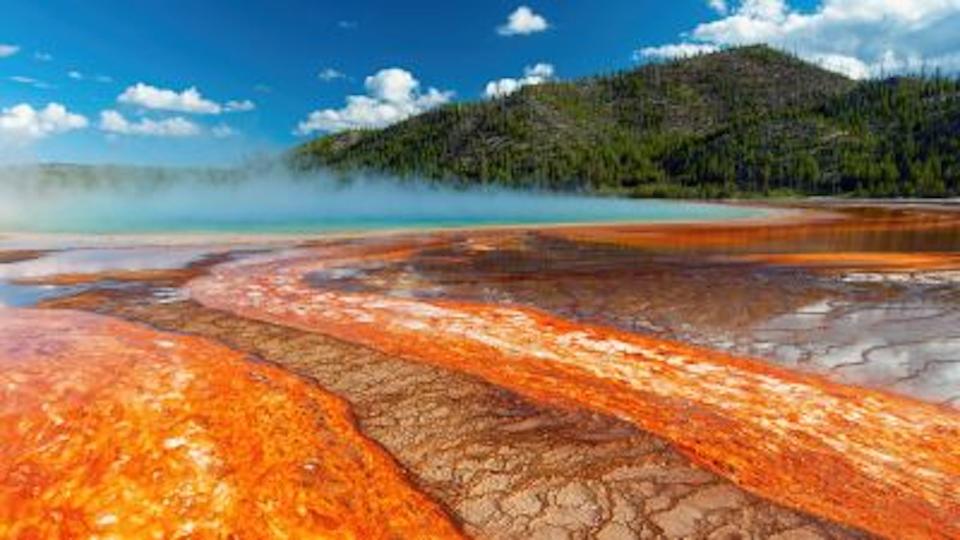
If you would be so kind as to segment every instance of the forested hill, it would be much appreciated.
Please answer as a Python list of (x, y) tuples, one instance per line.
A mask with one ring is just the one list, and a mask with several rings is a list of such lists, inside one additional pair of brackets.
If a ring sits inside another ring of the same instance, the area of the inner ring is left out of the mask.
[(442, 107), (381, 130), (345, 132), (317, 139), (293, 150), (291, 158), (298, 168), (365, 169), (457, 181), (583, 189), (639, 196), (681, 196), (714, 197), (786, 193), (815, 195), (908, 196), (941, 196), (960, 192), (960, 82), (937, 77), (903, 78), (858, 83), (765, 46), (741, 48), (584, 80), (530, 86), (502, 99)]

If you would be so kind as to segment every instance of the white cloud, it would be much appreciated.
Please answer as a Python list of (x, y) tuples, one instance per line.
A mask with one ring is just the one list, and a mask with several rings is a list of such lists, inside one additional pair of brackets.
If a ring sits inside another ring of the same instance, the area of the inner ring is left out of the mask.
[(811, 10), (802, 10), (783, 0), (741, 0), (716, 20), (700, 24), (689, 33), (687, 43), (726, 46), (766, 43), (795, 52), (804, 58), (856, 78), (940, 68), (947, 72), (960, 72), (960, 43), (957, 30), (960, 26), (960, 0), (822, 0)]
[(102, 83), (111, 83), (113, 82), (113, 78), (109, 76), (103, 75), (98, 75), (93, 79), (97, 82)]
[(808, 56), (808, 59), (818, 64), (826, 69), (844, 74), (855, 79), (865, 79), (871, 77), (872, 73), (872, 69), (870, 65), (854, 57), (839, 54), (827, 53), (814, 53)]
[(255, 104), (249, 100), (232, 100), (221, 104), (203, 97), (196, 87), (190, 87), (178, 92), (174, 90), (159, 88), (141, 82), (127, 88), (116, 100), (120, 103), (139, 106), (150, 109), (199, 114), (210, 114), (215, 115), (227, 112), (240, 112), (255, 109)]
[(84, 75), (80, 72), (76, 70), (70, 70), (72, 71), (68, 71), (67, 76), (72, 79), (77, 80), (82, 80), (84, 79)]
[(545, 63), (538, 63), (532, 66), (527, 66), (524, 70), (524, 77), (518, 79), (510, 78), (504, 78), (488, 82), (485, 87), (484, 96), (488, 98), (499, 98), (513, 93), (525, 86), (538, 85), (553, 79), (555, 71), (553, 65)]
[(788, 10), (786, 0), (742, 0), (737, 10), (738, 14), (743, 16), (767, 20), (783, 20)]
[(724, 15), (728, 13), (729, 9), (728, 4), (726, 0), (708, 0), (709, 7), (718, 13)]
[(637, 60), (644, 59), (662, 59), (685, 58), (718, 51), (718, 46), (712, 44), (692, 43), (679, 43), (677, 44), (671, 44), (655, 47), (648, 47), (640, 49), (636, 52), (635, 56)]
[(117, 111), (113, 110), (105, 110), (101, 112), (99, 128), (103, 131), (112, 134), (164, 137), (187, 137), (199, 135), (202, 130), (198, 125), (182, 117), (176, 117), (159, 120), (145, 118), (135, 122), (130, 121)]
[(35, 109), (29, 104), (22, 103), (9, 108), (5, 108), (0, 111), (0, 142), (11, 142), (15, 144), (23, 144), (52, 135), (62, 133), (87, 127), (88, 121), (84, 116), (70, 112), (62, 105), (58, 103), (50, 103), (41, 109)]
[(355, 21), (347, 20), (341, 20), (337, 22), (338, 28), (345, 30), (352, 30), (357, 28), (359, 24)]
[(505, 36), (524, 35), (545, 31), (549, 28), (549, 24), (545, 18), (535, 12), (527, 6), (520, 6), (508, 16), (507, 22), (496, 29), (498, 33)]
[(554, 65), (542, 62), (525, 68), (525, 77), (532, 78), (549, 79), (553, 77), (555, 72)]
[(254, 110), (256, 107), (253, 101), (246, 99), (248, 100), (231, 100), (226, 102), (223, 107), (224, 112), (245, 112)]
[(383, 69), (376, 74), (365, 79), (365, 86), (370, 94), (380, 100), (390, 102), (400, 103), (412, 100), (414, 93), (419, 86), (419, 81), (408, 71), (397, 68)]
[(452, 99), (454, 93), (430, 88), (425, 92), (420, 92), (420, 82), (409, 72), (399, 68), (391, 68), (382, 70), (364, 79), (367, 95), (358, 95), (348, 96), (344, 108), (319, 110), (311, 112), (306, 119), (300, 122), (294, 132), (300, 135), (305, 135), (315, 132), (334, 132), (352, 129), (379, 128), (395, 123), (448, 102)]
[(6, 44), (0, 43), (0, 58), (10, 57), (16, 54), (20, 51), (20, 47), (15, 45), (10, 44)]
[(332, 68), (325, 68), (318, 73), (317, 77), (321, 80), (325, 82), (333, 81), (339, 79), (343, 79), (347, 76), (342, 72), (336, 69)]
[(222, 113), (222, 107), (217, 103), (204, 98), (194, 86), (179, 92), (172, 90), (159, 88), (142, 83), (137, 83), (136, 85), (128, 87), (116, 100), (121, 103), (140, 106), (149, 109), (184, 112), (202, 114), (218, 114)]
[(41, 62), (49, 62), (53, 60), (53, 56), (48, 53), (40, 51), (34, 52), (34, 59)]

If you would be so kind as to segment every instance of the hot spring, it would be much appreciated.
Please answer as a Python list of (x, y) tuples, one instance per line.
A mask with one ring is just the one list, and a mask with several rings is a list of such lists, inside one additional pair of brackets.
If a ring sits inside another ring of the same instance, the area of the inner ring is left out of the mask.
[(237, 174), (214, 174), (183, 171), (147, 170), (119, 168), (10, 169), (0, 174), (0, 232), (119, 234), (124, 233), (315, 233), (343, 231), (573, 223), (652, 222), (734, 219), (758, 215), (758, 210), (721, 205), (653, 200), (636, 200), (486, 188), (461, 189), (420, 182), (363, 177), (347, 181), (324, 174), (298, 176), (272, 171)]

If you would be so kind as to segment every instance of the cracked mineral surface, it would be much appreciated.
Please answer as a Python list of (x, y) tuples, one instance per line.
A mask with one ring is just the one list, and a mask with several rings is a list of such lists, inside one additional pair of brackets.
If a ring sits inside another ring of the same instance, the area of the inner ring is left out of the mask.
[(384, 447), (408, 473), (415, 485), (445, 508), (469, 537), (498, 539), (531, 538), (587, 539), (674, 538), (865, 538), (869, 535), (775, 504), (751, 494), (695, 464), (662, 439), (620, 420), (580, 409), (535, 402), (471, 376), (452, 370), (408, 361), (315, 333), (272, 325), (205, 308), (193, 302), (158, 303), (146, 293), (108, 291), (100, 294), (92, 292), (49, 304), (64, 307), (88, 309), (143, 322), (162, 329), (207, 337), (285, 367), (346, 399), (361, 432)]

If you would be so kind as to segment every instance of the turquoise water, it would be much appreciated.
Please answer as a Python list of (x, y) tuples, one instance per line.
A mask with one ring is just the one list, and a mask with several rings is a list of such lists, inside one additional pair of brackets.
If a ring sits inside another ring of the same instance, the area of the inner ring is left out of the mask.
[(7, 204), (0, 203), (0, 232), (86, 233), (307, 233), (369, 230), (571, 223), (654, 222), (693, 220), (723, 220), (757, 216), (761, 210), (700, 203), (604, 198), (508, 191), (461, 191), (419, 187), (402, 187), (380, 183), (340, 189), (301, 183), (256, 183), (230, 186), (189, 185), (143, 192), (110, 188), (10, 194), (3, 197)]
[(605, 202), (592, 202), (589, 208), (565, 211), (535, 211), (527, 213), (492, 212), (485, 215), (426, 215), (394, 217), (326, 217), (321, 214), (309, 217), (263, 219), (259, 218), (229, 220), (196, 218), (180, 219), (64, 220), (22, 227), (16, 230), (34, 232), (106, 234), (129, 233), (193, 233), (286, 234), (409, 229), (427, 229), (515, 225), (533, 225), (635, 222), (661, 222), (699, 220), (725, 220), (757, 216), (756, 211), (714, 205), (633, 201), (622, 206)]

